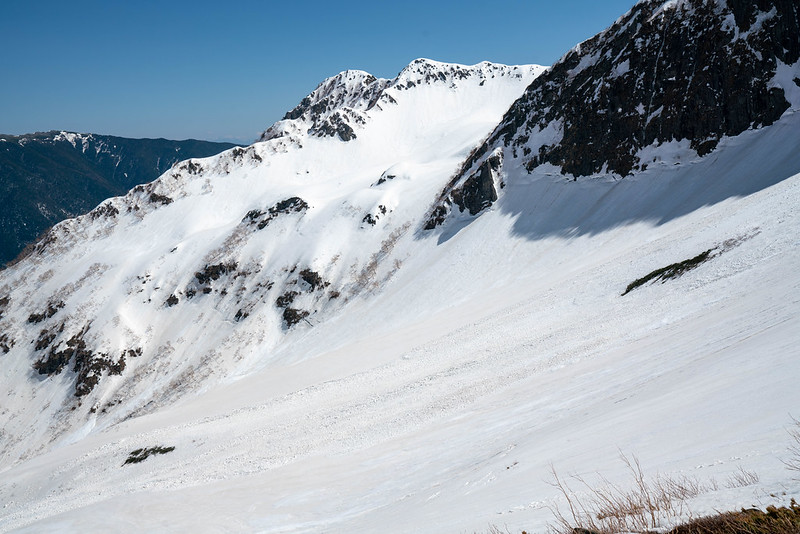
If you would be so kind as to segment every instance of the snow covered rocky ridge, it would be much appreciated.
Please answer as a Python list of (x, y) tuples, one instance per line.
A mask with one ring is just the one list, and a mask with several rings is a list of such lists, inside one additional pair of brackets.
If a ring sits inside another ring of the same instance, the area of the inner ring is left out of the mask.
[[(712, 151), (701, 158), (688, 139), (653, 145), (657, 161), (625, 178), (603, 173), (573, 183), (553, 163), (529, 166), (523, 151), (492, 143), (480, 156), (474, 151), (540, 71), (540, 67), (456, 66), (421, 60), (386, 82), (352, 70), (326, 81), (253, 146), (178, 165), (154, 183), (104, 203), (87, 216), (60, 224), (32, 255), (0, 277), (0, 360), (6, 396), (0, 406), (0, 530), (80, 529), (310, 532), (483, 530), (491, 523), (540, 533), (560, 496), (547, 483), (550, 463), (561, 472), (623, 480), (618, 450), (638, 455), (646, 470), (720, 481), (692, 502), (692, 513), (782, 502), (800, 490), (782, 464), (791, 412), (798, 403), (798, 217), (800, 120), (790, 84), (780, 87), (789, 106), (769, 126), (721, 137)], [(632, 280), (712, 248), (710, 259), (680, 277), (623, 293)], [(725, 482), (740, 467), (760, 474), (754, 485), (728, 488)], [(123, 467), (132, 450), (159, 446), (175, 449)], [(452, 199), (440, 225), (424, 230), (438, 198)], [(641, 3), (633, 9), (683, 9), (690, 2)]]
[(52, 131), (16, 136), (0, 134), (0, 198), (2, 202), (0, 213), (0, 269), (17, 257), (26, 246), (38, 240), (42, 233), (60, 221), (86, 213), (106, 198), (124, 194), (136, 185), (151, 182), (172, 167), (174, 163), (193, 157), (206, 157), (234, 147), (234, 144), (191, 140), (177, 141), (162, 139), (134, 139), (103, 135)]

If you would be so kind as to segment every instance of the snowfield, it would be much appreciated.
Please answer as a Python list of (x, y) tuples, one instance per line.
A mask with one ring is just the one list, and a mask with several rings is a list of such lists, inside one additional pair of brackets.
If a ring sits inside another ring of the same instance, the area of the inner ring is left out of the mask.
[[(0, 406), (0, 531), (9, 532), (483, 532), (492, 527), (543, 533), (566, 503), (552, 483), (552, 468), (580, 493), (587, 492), (571, 475), (599, 484), (630, 482), (620, 453), (638, 458), (646, 474), (697, 478), (705, 489), (688, 503), (681, 518), (743, 507), (783, 504), (800, 496), (800, 474), (785, 469), (792, 416), (800, 418), (800, 151), (800, 115), (791, 109), (773, 126), (726, 139), (704, 159), (675, 144), (653, 147), (649, 169), (626, 179), (603, 175), (574, 183), (544, 165), (530, 174), (507, 157), (499, 200), (476, 218), (458, 213), (434, 232), (421, 230), (429, 208), (468, 153), (491, 129), (537, 70), (530, 67), (523, 78), (474, 76), (391, 93), (396, 103), (353, 113), (355, 140), (296, 136), (302, 129), (283, 124), (282, 134), (249, 148), (262, 159), (235, 163), (230, 153), (198, 162), (204, 171), (160, 178), (154, 191), (173, 200), (168, 206), (146, 207), (134, 194), (112, 201), (120, 213), (113, 223), (101, 218), (73, 221), (62, 248), (32, 257), (2, 274), (0, 285), (14, 289), (9, 315), (20, 325), (55, 292), (101, 263), (52, 318), (90, 316), (107, 333), (92, 339), (102, 348), (144, 347), (121, 376), (107, 376), (75, 411), (71, 371), (45, 378), (31, 371), (38, 326), (10, 329), (19, 340), (0, 360), (4, 396)], [(195, 270), (231, 258), (255, 272), (244, 284), (274, 282), (241, 322), (232, 318), (239, 304), (215, 292), (165, 307), (165, 298), (191, 287)], [(312, 288), (295, 297), (314, 314), (288, 329), (273, 302), (292, 285), (291, 265), (313, 267), (342, 296), (323, 300)], [(294, 195), (307, 201), (309, 210), (277, 218), (259, 233), (242, 222), (242, 215)], [(680, 277), (642, 286), (622, 296), (628, 284), (658, 269), (711, 250), (713, 257)], [(175, 447), (174, 451), (123, 466), (132, 450), (153, 446)], [(740, 470), (757, 473), (757, 482), (741, 486), (731, 481)], [(123, 209), (138, 202), (143, 216)], [(483, 90), (495, 92), (485, 109)], [(450, 67), (430, 62), (434, 73)]]

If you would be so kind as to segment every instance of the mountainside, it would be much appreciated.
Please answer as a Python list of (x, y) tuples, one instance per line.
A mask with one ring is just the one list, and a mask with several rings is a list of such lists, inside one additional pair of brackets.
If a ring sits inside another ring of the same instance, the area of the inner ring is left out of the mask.
[(16, 136), (0, 135), (0, 195), (4, 200), (0, 220), (0, 265), (14, 259), (26, 245), (34, 241), (45, 230), (59, 221), (88, 212), (107, 198), (124, 194), (136, 185), (152, 181), (165, 172), (176, 162), (193, 157), (205, 157), (233, 148), (233, 144), (192, 140), (176, 141), (161, 139), (130, 139), (104, 135), (63, 132), (49, 132)]
[[(293, 330), (301, 332), (330, 317), (358, 295), (378, 290), (399, 269), (407, 253), (391, 254), (400, 240), (413, 241), (413, 231), (428, 207), (431, 194), (442, 186), (471, 148), (480, 140), (543, 67), (508, 67), (484, 63), (470, 67), (420, 60), (403, 70), (394, 81), (379, 81), (362, 74), (343, 73), (325, 82), (314, 94), (338, 99), (334, 113), (361, 113), (353, 139), (316, 135), (315, 123), (326, 120), (299, 114), (294, 123), (306, 121), (310, 132), (297, 136), (275, 136), (247, 148), (234, 148), (214, 157), (184, 161), (150, 184), (136, 186), (125, 196), (110, 199), (86, 215), (56, 224), (21, 263), (7, 270), (0, 281), (0, 351), (4, 352), (4, 386), (17, 392), (15, 407), (6, 414), (0, 459), (11, 463), (69, 439), (77, 424), (104, 427), (165, 405), (220, 380), (226, 380), (272, 358), (269, 353), (287, 342)], [(378, 106), (367, 105), (375, 83), (385, 85)], [(28, 423), (35, 414), (48, 424), (32, 427)], [(429, 76), (427, 83), (412, 86), (422, 76)]]
[[(509, 67), (483, 62), (477, 69), (459, 65), (447, 65), (425, 59), (417, 59), (401, 71), (393, 80), (379, 79), (364, 71), (346, 71), (324, 81), (296, 107), (287, 113), (282, 120), (273, 125), (262, 134), (260, 141), (266, 141), (278, 138), (286, 138), (299, 145), (298, 136), (337, 137), (344, 142), (357, 138), (356, 132), (367, 122), (370, 110), (398, 104), (393, 96), (421, 85), (446, 85), (452, 89), (457, 89), (460, 82), (477, 82), (481, 87), (488, 82), (492, 84), (495, 77), (509, 77), (519, 80), (528, 80), (526, 69), (521, 67)], [(540, 67), (535, 69), (538, 74), (545, 69)], [(424, 121), (420, 126), (424, 128)]]
[(556, 510), (570, 506), (552, 483), (554, 469), (575, 488), (570, 503), (585, 498), (590, 486), (627, 488), (623, 454), (650, 475), (684, 489), (684, 499), (658, 512), (659, 527), (718, 510), (784, 504), (800, 494), (800, 479), (785, 469), (791, 437), (785, 430), (799, 414), (800, 235), (800, 128), (796, 8), (789, 2), (680, 1), (644, 0), (598, 36), (578, 46), (554, 66), (457, 65), (417, 59), (389, 81), (351, 70), (327, 79), (251, 146), (175, 164), (156, 180), (104, 202), (86, 215), (59, 223), (21, 260), (0, 275), (0, 416), (0, 530), (319, 532), (472, 532), (497, 527), (543, 533)]
[(771, 125), (789, 109), (800, 110), (800, 6), (790, 0), (739, 1), (642, 0), (607, 30), (576, 46), (526, 90), (525, 94), (512, 106), (490, 137), (474, 151), (442, 197), (442, 203), (427, 225), (435, 228), (453, 203), (474, 215), (495, 200), (489, 170), (496, 176), (501, 158), (513, 158), (529, 172), (541, 166), (552, 166), (571, 178), (611, 174), (626, 176), (673, 157), (676, 147), (704, 156), (713, 150), (724, 136), (735, 136), (748, 129)]

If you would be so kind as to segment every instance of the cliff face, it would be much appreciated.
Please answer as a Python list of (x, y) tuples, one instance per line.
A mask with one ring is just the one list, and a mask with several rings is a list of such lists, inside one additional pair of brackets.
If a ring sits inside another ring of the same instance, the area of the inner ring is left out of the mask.
[[(648, 164), (641, 153), (642, 148), (685, 139), (700, 156), (710, 153), (723, 136), (735, 136), (750, 128), (769, 126), (791, 107), (800, 107), (800, 27), (797, 3), (790, 0), (669, 0), (642, 0), (605, 31), (575, 47), (529, 86), (524, 95), (512, 106), (486, 142), (475, 150), (444, 193), (426, 227), (436, 227), (453, 203), (465, 209), (457, 200), (465, 183), (480, 176), (486, 160), (500, 148), (530, 170), (549, 163), (574, 178), (602, 173), (625, 176), (645, 169)], [(491, 204), (491, 191), (481, 202)]]
[[(647, 164), (636, 155), (641, 148), (659, 142), (687, 139), (700, 156), (712, 151), (721, 136), (734, 136), (749, 128), (771, 125), (789, 107), (783, 88), (772, 82), (779, 66), (797, 63), (799, 52), (797, 4), (789, 1), (766, 1), (756, 2), (712, 2), (704, 1), (642, 2), (609, 29), (570, 52), (512, 108), (496, 138), (530, 152), (526, 164), (530, 169), (545, 162), (560, 166), (565, 173), (581, 177), (605, 170), (625, 176)], [(530, 146), (531, 137), (552, 122), (560, 122), (562, 135), (559, 142)]]

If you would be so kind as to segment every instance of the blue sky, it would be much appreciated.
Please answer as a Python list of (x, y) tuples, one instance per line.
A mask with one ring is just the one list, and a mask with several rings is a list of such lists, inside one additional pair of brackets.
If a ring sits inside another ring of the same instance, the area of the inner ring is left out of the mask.
[(399, 2), (278, 2), (247, 0), (223, 2), (204, 1), (40, 0), (24, 2), (4, 2), (0, 11), (0, 133), (16, 134), (57, 129), (135, 137), (226, 139), (250, 141), (300, 101), (325, 78), (345, 69), (362, 69), (380, 77), (392, 77), (417, 56), (469, 65), (484, 60), (510, 64), (531, 63), (550, 65), (575, 44), (604, 29), (632, 6), (635, 0), (487, 1)]

